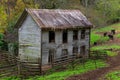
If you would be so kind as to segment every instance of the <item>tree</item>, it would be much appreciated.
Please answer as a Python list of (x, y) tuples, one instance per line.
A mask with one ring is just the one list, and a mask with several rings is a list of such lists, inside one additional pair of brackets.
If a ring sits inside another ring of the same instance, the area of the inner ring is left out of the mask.
[(120, 12), (120, 7), (119, 0), (100, 0), (97, 5), (97, 8), (96, 9), (103, 14), (104, 18), (105, 16), (106, 18), (105, 17), (106, 21), (110, 22), (108, 21), (112, 22), (110, 21), (114, 22), (114, 20), (119, 19), (120, 19), (119, 10)]
[(3, 33), (7, 25), (7, 14), (6, 14), (4, 6), (0, 4), (0, 33)]

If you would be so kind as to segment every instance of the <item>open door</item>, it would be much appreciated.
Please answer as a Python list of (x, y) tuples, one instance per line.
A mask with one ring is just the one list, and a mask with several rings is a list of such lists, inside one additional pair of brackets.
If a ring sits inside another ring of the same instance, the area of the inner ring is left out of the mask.
[(52, 64), (52, 63), (54, 59), (55, 50), (51, 49), (49, 51), (48, 59), (48, 63), (51, 64)]
[(80, 54), (82, 57), (85, 56), (86, 51), (84, 50), (86, 50), (85, 46), (81, 46), (80, 49)]

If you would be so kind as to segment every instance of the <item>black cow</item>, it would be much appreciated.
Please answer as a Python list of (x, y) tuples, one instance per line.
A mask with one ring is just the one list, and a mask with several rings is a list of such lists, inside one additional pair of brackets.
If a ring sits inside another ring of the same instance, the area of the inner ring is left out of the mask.
[(97, 44), (97, 42), (94, 42), (93, 45), (96, 46)]
[(114, 28), (112, 31), (111, 29), (111, 32), (114, 36), (116, 32)]
[(106, 31), (103, 35), (105, 38), (107, 36), (107, 32)]
[(111, 34), (108, 35), (109, 39), (113, 40), (114, 38), (115, 37)]

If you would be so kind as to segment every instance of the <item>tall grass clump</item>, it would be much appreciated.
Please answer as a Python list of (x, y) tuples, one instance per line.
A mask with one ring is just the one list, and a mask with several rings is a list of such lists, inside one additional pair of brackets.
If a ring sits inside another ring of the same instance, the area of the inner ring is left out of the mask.
[(120, 71), (113, 71), (115, 72), (111, 72), (109, 73), (105, 76), (106, 80), (120, 80)]

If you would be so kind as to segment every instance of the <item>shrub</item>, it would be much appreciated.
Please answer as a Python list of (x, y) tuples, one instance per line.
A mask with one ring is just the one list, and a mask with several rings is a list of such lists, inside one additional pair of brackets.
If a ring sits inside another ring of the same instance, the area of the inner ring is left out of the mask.
[(4, 45), (3, 44), (3, 38), (4, 36), (1, 32), (0, 35), (0, 46)]
[(120, 80), (120, 71), (116, 71), (108, 73), (105, 77), (107, 80)]

